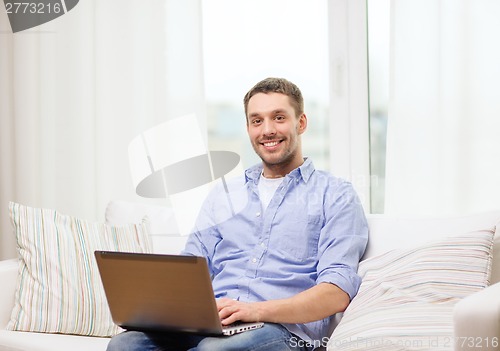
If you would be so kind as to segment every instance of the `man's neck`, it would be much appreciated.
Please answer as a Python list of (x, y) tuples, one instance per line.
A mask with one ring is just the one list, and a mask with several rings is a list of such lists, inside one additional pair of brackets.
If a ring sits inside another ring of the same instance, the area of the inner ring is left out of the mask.
[(262, 174), (264, 178), (271, 179), (283, 178), (286, 174), (272, 174), (266, 173), (264, 170)]
[(297, 162), (295, 162), (285, 165), (268, 165), (264, 164), (263, 167), (263, 176), (270, 179), (275, 178), (280, 178), (284, 177), (289, 173), (295, 169), (299, 167), (304, 163), (304, 159), (300, 158)]

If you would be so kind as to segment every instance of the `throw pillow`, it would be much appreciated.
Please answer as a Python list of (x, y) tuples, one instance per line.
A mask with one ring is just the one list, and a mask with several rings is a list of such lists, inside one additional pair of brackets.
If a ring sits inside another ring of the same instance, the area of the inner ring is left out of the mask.
[(473, 232), (429, 243), (412, 249), (394, 250), (366, 260), (360, 263), (359, 272), (363, 280), (358, 293), (344, 313), (340, 323), (334, 331), (328, 343), (329, 349), (340, 350), (400, 350), (454, 350), (452, 309), (457, 301), (489, 285), (494, 229)]
[(111, 318), (94, 255), (95, 250), (139, 252), (151, 252), (148, 233), (148, 223), (114, 226), (86, 221), (48, 209), (33, 208), (10, 202), (9, 207), (10, 216), (16, 234), (19, 256), (19, 272), (15, 303), (7, 330), (72, 334), (94, 336), (112, 336), (120, 331)]

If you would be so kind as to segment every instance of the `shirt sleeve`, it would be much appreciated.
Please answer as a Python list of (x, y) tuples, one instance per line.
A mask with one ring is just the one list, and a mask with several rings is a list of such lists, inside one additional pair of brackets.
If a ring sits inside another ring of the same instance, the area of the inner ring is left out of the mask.
[(216, 206), (217, 194), (220, 189), (213, 189), (207, 197), (204, 202), (197, 217), (193, 230), (189, 236), (184, 249), (180, 254), (205, 257), (207, 259), (210, 272), (210, 274), (213, 274), (212, 267), (212, 262), (217, 244), (220, 242), (221, 238), (214, 214), (214, 206)]
[(324, 210), (325, 216), (325, 223), (321, 231), (318, 246), (319, 258), (317, 268), (317, 284), (324, 282), (335, 284), (349, 295), (351, 300), (356, 295), (362, 280), (357, 273), (358, 265), (368, 243), (368, 224), (360, 200), (352, 186), (349, 182), (342, 182), (336, 186), (334, 191), (329, 193), (335, 195), (326, 197)]

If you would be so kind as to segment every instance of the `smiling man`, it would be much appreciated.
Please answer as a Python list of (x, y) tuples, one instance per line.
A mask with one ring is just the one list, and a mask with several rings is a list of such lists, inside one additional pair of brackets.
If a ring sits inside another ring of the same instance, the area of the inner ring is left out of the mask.
[(291, 171), (301, 165), (304, 161), (302, 157), (300, 135), (306, 130), (307, 124), (307, 120), (306, 116), (302, 111), (302, 102), (294, 102), (292, 107), (292, 101), (289, 96), (281, 93), (273, 92), (267, 93), (256, 93), (252, 96), (247, 95), (244, 100), (247, 117), (247, 128), (251, 143), (255, 151), (262, 160), (264, 169), (264, 177), (269, 178), (279, 178), (283, 177)]
[(227, 204), (227, 199), (218, 188), (210, 194), (201, 211), (197, 222), (212, 223), (202, 226), (191, 235), (184, 250), (185, 254), (205, 257), (208, 262), (221, 321), (224, 326), (236, 322), (265, 322), (262, 328), (227, 337), (208, 337), (179, 334), (127, 332), (114, 337), (108, 346), (108, 351), (141, 350), (260, 350), (264, 351), (299, 350), (311, 350), (326, 343), (333, 315), (344, 310), (357, 292), (361, 281), (356, 272), (358, 264), (367, 244), (368, 228), (363, 209), (351, 184), (326, 172), (315, 169), (311, 159), (303, 157), (301, 136), (306, 131), (308, 120), (305, 114), (302, 94), (296, 85), (283, 78), (267, 78), (254, 86), (244, 97), (247, 130), (252, 146), (263, 162), (246, 170), (243, 177), (227, 182), (237, 203), (244, 203), (235, 215), (221, 222), (216, 217)]

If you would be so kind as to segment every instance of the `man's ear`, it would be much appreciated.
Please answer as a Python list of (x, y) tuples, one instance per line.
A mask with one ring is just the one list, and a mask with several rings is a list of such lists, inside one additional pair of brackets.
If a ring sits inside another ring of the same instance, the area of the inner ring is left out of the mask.
[(300, 134), (304, 133), (307, 128), (307, 117), (304, 112), (299, 118), (297, 129), (299, 135)]

